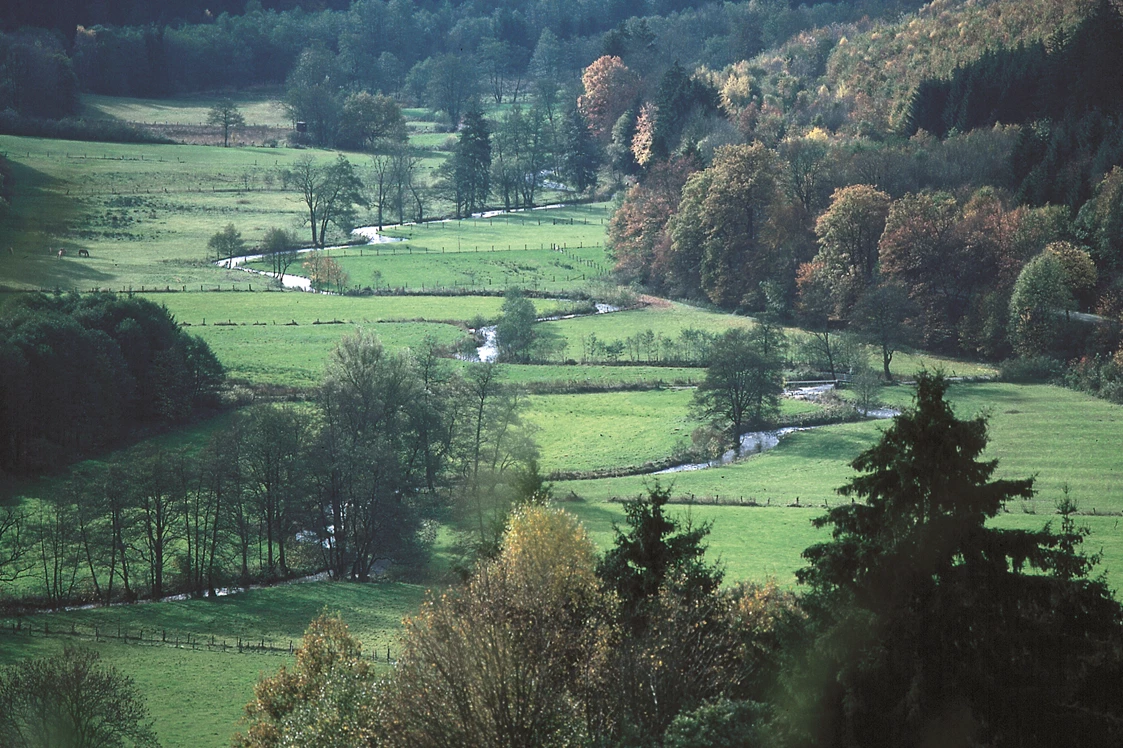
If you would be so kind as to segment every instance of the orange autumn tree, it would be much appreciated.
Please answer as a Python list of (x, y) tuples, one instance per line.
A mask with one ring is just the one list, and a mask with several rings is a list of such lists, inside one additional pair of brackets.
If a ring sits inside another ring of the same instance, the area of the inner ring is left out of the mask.
[(628, 68), (619, 57), (605, 55), (596, 60), (586, 68), (582, 75), (585, 94), (578, 96), (578, 108), (586, 118), (594, 135), (603, 145), (610, 139), (612, 128), (616, 121), (633, 103), (639, 91), (640, 81), (637, 75)]

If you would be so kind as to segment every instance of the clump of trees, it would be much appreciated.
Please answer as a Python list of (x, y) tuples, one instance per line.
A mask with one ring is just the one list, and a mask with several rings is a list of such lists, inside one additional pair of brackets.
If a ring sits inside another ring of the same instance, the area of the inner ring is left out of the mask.
[(300, 195), (306, 212), (303, 220), (311, 232), (311, 247), (325, 247), (328, 229), (333, 226), (346, 233), (355, 226), (355, 207), (368, 205), (364, 186), (352, 163), (342, 154), (338, 154), (335, 160), (327, 163), (321, 162), (311, 155), (302, 156), (295, 161), (292, 168), (282, 171), (282, 182)]
[[(417, 615), (407, 620), (402, 653), (390, 678), (377, 685), (366, 679), (367, 690), (359, 698), (354, 722), (382, 745), (433, 746), (468, 741), (478, 745), (564, 745), (628, 741), (650, 744), (669, 730), (680, 735), (701, 729), (699, 723), (722, 722), (729, 709), (744, 722), (765, 712), (757, 703), (776, 676), (778, 646), (798, 631), (804, 618), (793, 595), (770, 585), (744, 585), (722, 590), (720, 571), (705, 563), (703, 541), (710, 528), (686, 525), (664, 511), (669, 494), (657, 485), (648, 496), (627, 504), (627, 525), (618, 529), (614, 547), (601, 559), (581, 524), (568, 512), (531, 502), (512, 511), (495, 557), (481, 561), (465, 585), (430, 598)], [(283, 738), (316, 725), (288, 715), (334, 713), (337, 695), (354, 682), (350, 655), (341, 646), (332, 669), (322, 667), (317, 691), (272, 714), (260, 708), (261, 696), (249, 705), (257, 732)], [(270, 683), (294, 679), (284, 672)], [(360, 745), (361, 737), (343, 744)]]
[(713, 423), (718, 430), (726, 434), (731, 444), (739, 451), (741, 435), (754, 426), (758, 427), (773, 421), (779, 413), (779, 398), (783, 391), (783, 370), (787, 345), (786, 337), (779, 327), (765, 319), (749, 329), (734, 327), (714, 339), (704, 378), (695, 391), (692, 408), (698, 416)]
[(205, 342), (184, 332), (164, 308), (144, 299), (107, 294), (71, 295), (28, 294), (8, 302), (0, 316), (0, 358), (5, 375), (0, 383), (0, 471), (23, 473), (52, 469), (111, 445), (137, 426), (158, 423), (182, 423), (199, 410), (213, 406), (224, 377), (223, 368)]
[(26, 578), (32, 597), (54, 606), (79, 599), (104, 603), (185, 592), (201, 598), (228, 584), (284, 578), (302, 570), (327, 569), (336, 580), (370, 580), (393, 566), (421, 563), (432, 539), (432, 521), (454, 512), (486, 542), (493, 516), (511, 499), (519, 472), (535, 455), (534, 445), (519, 419), (522, 396), (499, 379), (496, 367), (482, 364), (461, 376), (451, 371), (433, 343), (415, 355), (385, 350), (373, 334), (361, 331), (342, 339), (331, 355), (313, 405), (256, 405), (236, 413), (198, 449), (141, 445), (99, 463), (83, 463), (33, 508), (0, 512), (0, 579)]

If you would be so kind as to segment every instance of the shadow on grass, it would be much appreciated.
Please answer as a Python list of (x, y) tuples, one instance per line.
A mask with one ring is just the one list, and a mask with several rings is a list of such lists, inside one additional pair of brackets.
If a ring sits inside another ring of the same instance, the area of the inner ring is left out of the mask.
[[(6, 238), (5, 246), (0, 246), (1, 280), (6, 285), (76, 289), (95, 285), (111, 277), (91, 266), (87, 260), (78, 257), (79, 245), (65, 238), (76, 224), (85, 218), (80, 202), (65, 194), (66, 183), (17, 160), (10, 160), (10, 170), (14, 191), (11, 209), (0, 217), (0, 234)], [(58, 258), (58, 249), (66, 249), (66, 257)], [(7, 248), (12, 247), (12, 253), (8, 256)]]

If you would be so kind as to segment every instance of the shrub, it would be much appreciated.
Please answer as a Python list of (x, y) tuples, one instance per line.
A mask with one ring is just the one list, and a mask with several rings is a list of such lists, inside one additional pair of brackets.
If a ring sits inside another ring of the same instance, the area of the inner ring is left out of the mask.
[(1034, 356), (1011, 359), (1003, 362), (999, 365), (999, 380), (1016, 383), (1048, 382), (1059, 378), (1063, 372), (1063, 366), (1061, 362), (1047, 356)]

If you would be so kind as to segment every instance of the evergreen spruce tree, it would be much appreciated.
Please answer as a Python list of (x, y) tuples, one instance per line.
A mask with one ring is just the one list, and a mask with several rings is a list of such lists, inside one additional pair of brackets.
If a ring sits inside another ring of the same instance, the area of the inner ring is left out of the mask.
[(819, 631), (802, 696), (809, 697), (808, 713), (790, 712), (789, 730), (811, 744), (894, 746), (937, 744), (1013, 746), (1118, 745), (1123, 733), (1123, 612), (1102, 581), (1086, 578), (1094, 562), (1077, 550), (1086, 531), (1074, 526), (1071, 503), (1063, 504), (1060, 532), (1047, 525), (1041, 530), (1005, 529), (989, 524), (1008, 501), (1032, 497), (1033, 479), (993, 479), (998, 461), (978, 459), (987, 445), (986, 419), (958, 420), (944, 398), (948, 383), (939, 376), (921, 375), (914, 408), (895, 419), (878, 444), (863, 453), (851, 464), (860, 473), (839, 491), (858, 500), (835, 508), (813, 522), (818, 527), (831, 526), (832, 539), (803, 552), (810, 565), (797, 573), (798, 580), (812, 587)]
[(472, 107), (465, 113), (453, 162), (453, 170), (456, 189), (457, 215), (469, 215), (485, 206), (490, 190), (490, 179), (492, 155), (489, 126), (478, 107)]

